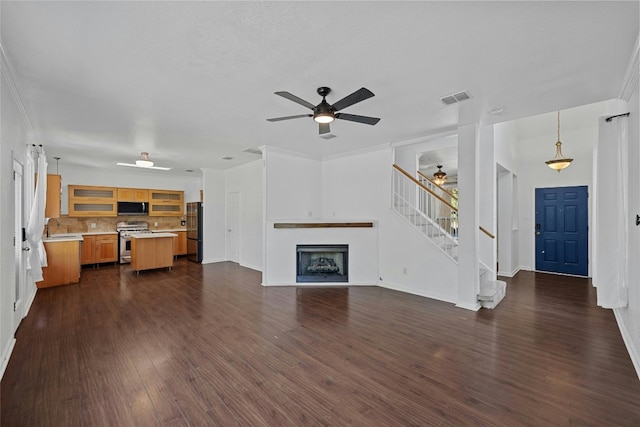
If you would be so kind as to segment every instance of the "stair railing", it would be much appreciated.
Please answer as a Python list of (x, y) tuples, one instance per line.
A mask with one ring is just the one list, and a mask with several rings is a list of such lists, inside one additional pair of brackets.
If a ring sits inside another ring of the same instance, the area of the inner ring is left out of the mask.
[(408, 221), (418, 230), (430, 239), (452, 258), (457, 260), (457, 207), (435, 191), (429, 188), (399, 166), (393, 164), (393, 209)]
[(458, 197), (454, 193), (439, 185), (432, 179), (420, 171), (417, 171), (418, 179), (420, 182), (435, 193), (439, 195), (446, 200), (451, 204), (457, 207)]

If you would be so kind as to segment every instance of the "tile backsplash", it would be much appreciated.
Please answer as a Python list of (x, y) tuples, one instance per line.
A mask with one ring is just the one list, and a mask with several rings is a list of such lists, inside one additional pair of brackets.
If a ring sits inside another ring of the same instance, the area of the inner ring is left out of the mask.
[[(179, 229), (185, 227), (181, 225), (181, 221), (186, 217), (169, 217), (129, 216), (107, 217), (94, 217), (80, 218), (63, 215), (58, 219), (49, 219), (48, 224), (49, 230), (49, 234), (82, 233), (101, 232), (116, 231), (116, 223), (123, 221), (144, 221), (148, 223), (151, 230)], [(95, 229), (91, 226), (95, 223)]]

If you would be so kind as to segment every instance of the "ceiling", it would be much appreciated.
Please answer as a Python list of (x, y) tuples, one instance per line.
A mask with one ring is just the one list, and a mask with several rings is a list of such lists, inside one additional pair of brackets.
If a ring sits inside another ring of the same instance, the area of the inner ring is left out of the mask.
[[(638, 35), (639, 2), (548, 1), (540, 2), (136, 2), (0, 2), (1, 44), (33, 129), (50, 157), (61, 157), (60, 163), (121, 171), (115, 162), (131, 162), (146, 150), (157, 165), (174, 167), (173, 171), (149, 173), (186, 175), (185, 170), (224, 169), (260, 158), (242, 150), (268, 145), (310, 156), (325, 157), (418, 138), (456, 128), (459, 124), (500, 122), (616, 98)], [(266, 118), (309, 113), (305, 107), (273, 94), (285, 90), (316, 105), (321, 99), (315, 91), (321, 85), (333, 89), (327, 100), (330, 104), (364, 86), (377, 96), (347, 108), (343, 112), (382, 118), (375, 127), (342, 120), (331, 123), (332, 140), (320, 139), (317, 126), (310, 117), (271, 123)], [(471, 99), (448, 107), (439, 98), (467, 90)], [(490, 114), (500, 107), (502, 114)]]

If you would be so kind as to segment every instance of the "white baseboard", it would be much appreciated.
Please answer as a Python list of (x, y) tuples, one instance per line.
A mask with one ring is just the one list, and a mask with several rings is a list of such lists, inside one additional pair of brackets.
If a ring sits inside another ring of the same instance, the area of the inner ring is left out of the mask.
[(455, 305), (456, 307), (472, 311), (476, 311), (480, 310), (481, 306), (480, 302), (478, 302), (474, 304), (473, 303), (468, 305), (469, 304), (457, 304)]
[(516, 268), (514, 271), (510, 272), (506, 272), (498, 271), (497, 276), (501, 276), (508, 277), (512, 278), (513, 277), (519, 272), (521, 268), (520, 267), (516, 267)]
[(202, 260), (202, 264), (205, 264), (222, 262), (229, 261), (223, 258), (215, 258), (213, 259), (204, 259)]
[(614, 315), (626, 347), (639, 379), (640, 379), (640, 355), (637, 348), (633, 346), (633, 341), (632, 336), (626, 326), (622, 319), (621, 309), (613, 309)]
[(15, 337), (11, 337), (11, 338), (5, 347), (4, 352), (3, 350), (2, 357), (0, 367), (0, 378), (1, 380), (3, 376), (5, 371), (8, 364), (9, 359), (12, 353), (12, 351), (15, 346), (16, 341)]
[(33, 288), (33, 292), (28, 297), (26, 300), (24, 315), (26, 318), (35, 299), (35, 297), (38, 289), (35, 285)]
[(258, 266), (256, 266), (249, 264), (244, 264), (240, 263), (240, 266), (254, 270), (261, 272), (262, 272), (262, 267)]
[(455, 304), (455, 301), (443, 295), (436, 294), (428, 292), (421, 291), (417, 291), (412, 289), (408, 289), (393, 283), (386, 282), (382, 282), (377, 285), (383, 288), (385, 288), (402, 292), (410, 294), (428, 298), (453, 304)]

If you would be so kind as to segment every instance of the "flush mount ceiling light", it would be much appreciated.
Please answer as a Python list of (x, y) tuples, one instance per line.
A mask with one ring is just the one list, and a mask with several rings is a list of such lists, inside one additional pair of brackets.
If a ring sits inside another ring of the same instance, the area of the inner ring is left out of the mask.
[(447, 174), (443, 171), (442, 170), (443, 165), (437, 165), (438, 171), (434, 173), (434, 183), (440, 186), (444, 184), (447, 178), (446, 176)]
[(172, 168), (156, 166), (155, 167), (153, 161), (149, 160), (149, 152), (141, 152), (141, 157), (135, 161), (135, 164), (118, 162), (117, 165), (121, 166), (134, 167), (146, 169), (161, 170), (171, 170)]
[(558, 138), (556, 144), (556, 153), (553, 159), (549, 160), (545, 162), (549, 168), (556, 170), (559, 172), (569, 166), (574, 159), (569, 158), (565, 158), (562, 153), (561, 148), (562, 144), (560, 140), (560, 111), (558, 111), (557, 126), (557, 132)]

